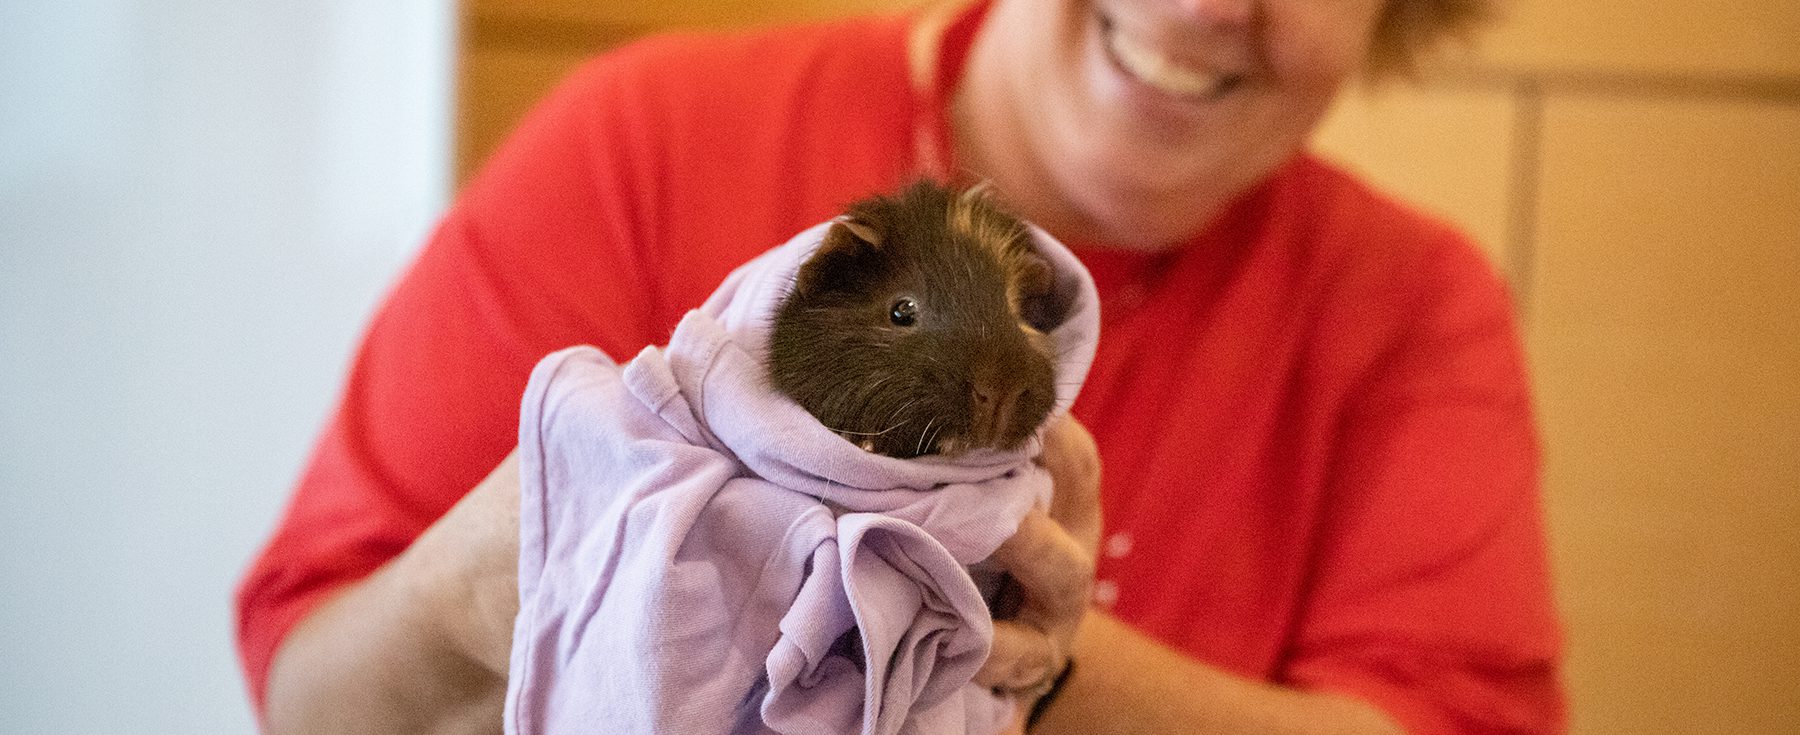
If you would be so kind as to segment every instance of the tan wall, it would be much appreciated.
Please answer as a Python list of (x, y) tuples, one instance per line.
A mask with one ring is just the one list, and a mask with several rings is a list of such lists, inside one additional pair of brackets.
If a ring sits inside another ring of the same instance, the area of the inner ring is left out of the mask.
[[(1322, 128), (1317, 147), (1379, 183), (1459, 223), (1481, 240), (1513, 284), (1527, 333), (1546, 448), (1546, 495), (1559, 595), (1570, 643), (1568, 678), (1575, 733), (1800, 733), (1800, 310), (1800, 1), (1770, 0), (1694, 4), (1581, 0), (1522, 0), (1478, 55), (1415, 86), (1351, 91)], [(477, 0), (467, 9), (459, 167), (466, 172), (524, 108), (574, 60), (623, 38), (666, 25), (720, 25), (912, 5), (912, 0), (689, 1)]]
[(922, 6), (926, 0), (558, 0), (463, 0), (456, 161), (458, 182), (467, 178), (537, 97), (581, 59), (630, 38), (660, 29), (679, 27), (724, 27), (834, 16), (858, 12), (887, 12)]
[(1577, 0), (1523, 0), (1470, 64), (1418, 87), (1347, 97), (1321, 132), (1318, 146), (1392, 188), (1461, 223), (1484, 241), (1511, 279), (1524, 316), (1546, 449), (1546, 495), (1559, 595), (1570, 645), (1568, 676), (1575, 733), (1800, 733), (1800, 3), (1784, 0), (1692, 4)]

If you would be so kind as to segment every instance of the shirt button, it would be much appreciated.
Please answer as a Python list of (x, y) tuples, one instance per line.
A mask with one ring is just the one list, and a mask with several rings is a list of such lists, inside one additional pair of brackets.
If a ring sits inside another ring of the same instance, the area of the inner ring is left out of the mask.
[(1126, 532), (1120, 532), (1110, 535), (1104, 542), (1104, 553), (1108, 558), (1117, 559), (1127, 556), (1131, 551), (1133, 542), (1130, 534)]
[(1094, 583), (1093, 598), (1096, 604), (1106, 608), (1112, 608), (1116, 603), (1119, 596), (1119, 589), (1117, 584), (1110, 580), (1099, 580)]

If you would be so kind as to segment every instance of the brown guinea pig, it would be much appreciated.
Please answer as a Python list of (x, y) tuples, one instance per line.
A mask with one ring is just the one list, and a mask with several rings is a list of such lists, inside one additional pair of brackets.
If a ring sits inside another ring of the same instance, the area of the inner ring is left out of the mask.
[(1032, 247), (1030, 234), (1020, 221), (1001, 210), (981, 187), (958, 193), (930, 181), (917, 182), (895, 197), (878, 196), (857, 203), (828, 230), (819, 249), (799, 268), (793, 289), (776, 310), (771, 327), (769, 369), (772, 384), (837, 433), (866, 450), (894, 457), (951, 454), (982, 448), (1016, 449), (1045, 420), (1055, 403), (1055, 352), (1046, 332), (1061, 321), (1050, 266)]

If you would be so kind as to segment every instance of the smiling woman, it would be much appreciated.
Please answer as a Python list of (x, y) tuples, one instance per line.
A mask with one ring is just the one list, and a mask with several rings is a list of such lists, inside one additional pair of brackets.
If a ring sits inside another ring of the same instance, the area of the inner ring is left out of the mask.
[[(537, 357), (585, 341), (620, 359), (658, 341), (734, 267), (858, 200), (926, 173), (967, 182), (986, 178), (1007, 208), (1069, 243), (1096, 279), (1104, 322), (1093, 369), (1070, 423), (1044, 437), (1057, 500), (1024, 521), (994, 560), (1022, 583), (1022, 613), (999, 621), (979, 682), (1001, 679), (1034, 656), (1079, 663), (1014, 691), (1023, 706), (1057, 683), (1038, 727), (1044, 732), (1557, 732), (1561, 727), (1557, 640), (1539, 529), (1534, 428), (1506, 292), (1466, 237), (1371, 190), (1300, 148), (1347, 76), (1367, 66), (1389, 8), (1373, 0), (995, 0), (888, 17), (641, 40), (588, 62), (540, 105), (466, 190), (375, 322), (289, 516), (247, 579), (241, 600), (246, 660), (278, 730), (360, 722), (481, 726), (499, 716), (516, 590), (518, 473), (505, 458), (517, 437), (517, 395)], [(1099, 554), (1101, 508), (1109, 545)]]
[[(1421, 43), (1437, 29), (1454, 29), (1464, 11), (1386, 10), (1380, 0), (1187, 0), (1114, 0), (1039, 2), (1021, 0), (997, 2), (990, 23), (1005, 30), (983, 34), (973, 50), (968, 74), (956, 99), (960, 163), (978, 174), (994, 179), (1028, 217), (1068, 237), (1136, 248), (1169, 247), (1202, 228), (1226, 203), (1299, 150), (1349, 75), (1370, 64), (1369, 52), (1383, 17), (1410, 19), (1412, 24), (1384, 26), (1389, 54), (1424, 51), (1398, 39)], [(1411, 7), (1420, 3), (1394, 1), (1385, 8)]]

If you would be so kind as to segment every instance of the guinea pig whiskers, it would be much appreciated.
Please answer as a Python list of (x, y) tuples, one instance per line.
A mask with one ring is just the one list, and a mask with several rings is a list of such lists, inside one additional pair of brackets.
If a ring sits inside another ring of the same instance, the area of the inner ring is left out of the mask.
[(941, 425), (936, 431), (931, 433), (931, 437), (925, 444), (925, 446), (930, 446), (935, 448), (938, 435), (942, 432), (943, 428)]
[[(894, 410), (890, 416), (890, 419), (901, 416), (917, 402), (918, 398), (916, 397), (910, 399), (904, 404)], [(894, 427), (912, 422), (912, 418), (903, 418)], [(887, 433), (885, 429), (883, 433)]]
[(937, 417), (933, 416), (928, 422), (924, 429), (920, 432), (918, 445), (915, 450), (915, 455), (923, 455), (927, 442), (926, 437), (931, 432), (932, 426), (937, 422)]
[(880, 431), (872, 432), (862, 432), (838, 428), (827, 426), (826, 428), (841, 435), (871, 437), (884, 435), (909, 422), (904, 420), (900, 422)]
[[(869, 432), (857, 431), (835, 427), (827, 425), (826, 428), (846, 438), (855, 437), (875, 437), (885, 435), (911, 422), (911, 418), (902, 418), (886, 428), (879, 431)], [(913, 405), (917, 399), (915, 398), (894, 411), (890, 418), (895, 418)]]

